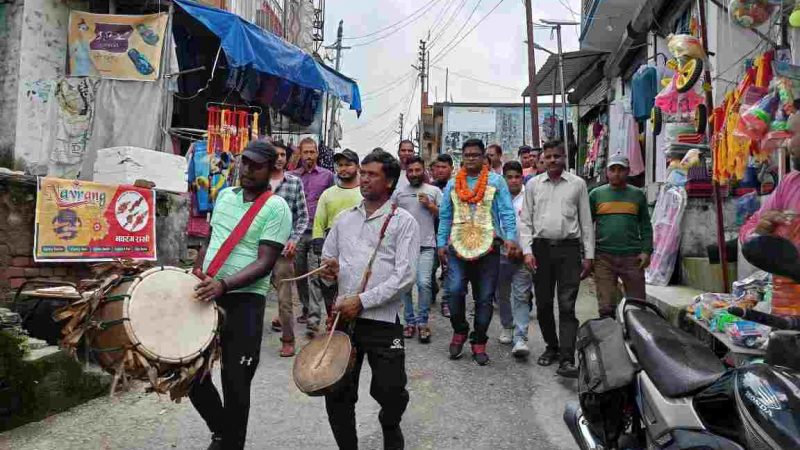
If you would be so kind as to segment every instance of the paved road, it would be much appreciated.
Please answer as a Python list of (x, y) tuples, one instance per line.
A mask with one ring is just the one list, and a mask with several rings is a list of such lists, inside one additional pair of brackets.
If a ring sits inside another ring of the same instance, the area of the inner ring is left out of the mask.
[[(434, 336), (431, 345), (407, 342), (407, 368), (411, 401), (402, 423), (408, 449), (572, 449), (576, 447), (561, 418), (564, 403), (574, 397), (574, 383), (556, 377), (554, 367), (541, 368), (533, 361), (519, 362), (510, 356), (510, 347), (497, 344), (498, 320), (493, 323), (488, 351), (492, 359), (491, 366), (480, 367), (471, 362), (467, 352), (461, 361), (449, 361), (446, 356), (450, 333), (449, 322), (436, 314), (432, 320)], [(40, 422), (27, 425), (0, 435), (0, 449), (29, 450), (102, 449), (205, 449), (209, 441), (208, 431), (189, 403), (176, 404), (152, 394), (129, 392), (113, 399), (99, 398)], [(298, 391), (291, 380), (291, 359), (278, 357), (278, 335), (270, 330), (265, 334), (260, 367), (254, 380), (248, 449), (334, 449), (335, 443), (329, 429), (322, 399), (307, 397)], [(383, 444), (377, 419), (378, 405), (368, 394), (370, 371), (365, 363), (357, 412), (361, 449), (380, 449)], [(583, 285), (579, 301), (579, 316), (583, 319), (597, 315), (592, 285)], [(537, 324), (532, 322), (531, 342), (535, 355), (544, 350)], [(269, 304), (267, 318), (276, 312), (275, 304)]]

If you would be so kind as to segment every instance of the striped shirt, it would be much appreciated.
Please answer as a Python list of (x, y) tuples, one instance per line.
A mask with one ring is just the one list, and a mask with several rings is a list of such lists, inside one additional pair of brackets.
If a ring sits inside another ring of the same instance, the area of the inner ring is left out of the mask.
[(292, 231), (289, 240), (295, 242), (299, 240), (304, 232), (309, 227), (309, 216), (302, 182), (298, 177), (285, 173), (282, 181), (274, 193), (282, 198), (287, 202), (292, 214)]

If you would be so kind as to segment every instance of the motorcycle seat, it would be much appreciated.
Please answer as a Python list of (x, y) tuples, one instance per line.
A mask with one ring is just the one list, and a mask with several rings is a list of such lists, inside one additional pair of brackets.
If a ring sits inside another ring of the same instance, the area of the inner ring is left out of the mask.
[(672, 398), (686, 397), (712, 384), (725, 372), (725, 368), (715, 354), (705, 345), (693, 336), (671, 325), (657, 315), (645, 310), (633, 308), (625, 311), (625, 322), (629, 339), (640, 365), (650, 377), (658, 389), (664, 396)]

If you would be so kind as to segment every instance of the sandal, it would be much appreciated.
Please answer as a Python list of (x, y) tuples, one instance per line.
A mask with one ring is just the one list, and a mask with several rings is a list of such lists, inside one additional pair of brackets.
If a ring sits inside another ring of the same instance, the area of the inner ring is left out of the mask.
[(417, 327), (413, 325), (408, 325), (404, 327), (403, 334), (404, 338), (408, 339), (413, 338), (417, 330)]
[(538, 365), (546, 367), (551, 365), (558, 361), (559, 357), (558, 356), (558, 352), (554, 350), (550, 350), (548, 349), (538, 358), (537, 363)]
[(271, 322), (271, 328), (273, 331), (280, 332), (282, 329), (282, 324), (279, 318), (278, 317), (274, 317)]
[(430, 343), (431, 339), (431, 331), (429, 327), (427, 326), (420, 326), (419, 329), (419, 333), (418, 335), (420, 343), (426, 343), (424, 344)]
[(280, 351), (280, 357), (291, 357), (295, 355), (295, 350), (294, 339), (287, 340), (281, 339), (282, 345)]

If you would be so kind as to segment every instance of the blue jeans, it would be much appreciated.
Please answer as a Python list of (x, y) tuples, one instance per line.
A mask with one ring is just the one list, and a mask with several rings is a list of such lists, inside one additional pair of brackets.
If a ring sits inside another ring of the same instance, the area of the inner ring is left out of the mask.
[(474, 324), (474, 330), (470, 336), (470, 342), (474, 344), (485, 344), (488, 340), (487, 331), (491, 322), (493, 311), (493, 301), (498, 281), (500, 256), (497, 247), (491, 252), (478, 260), (470, 261), (465, 261), (457, 257), (451, 248), (449, 251), (448, 266), (447, 289), (450, 295), (449, 301), (451, 314), (451, 324), (455, 333), (465, 335), (469, 333), (469, 325), (466, 319), (465, 297), (467, 290), (467, 283), (471, 284), (474, 298), (476, 302)]
[(435, 248), (429, 247), (421, 247), (417, 267), (416, 281), (417, 291), (418, 311), (415, 313), (412, 295), (412, 289), (401, 295), (403, 299), (406, 325), (426, 326), (428, 323), (430, 306), (433, 295), (432, 275), (436, 253)]
[(506, 269), (503, 280), (510, 284), (510, 305), (513, 316), (514, 338), (514, 343), (528, 340), (528, 329), (530, 320), (532, 283), (532, 274), (528, 268), (523, 262), (509, 264)]

